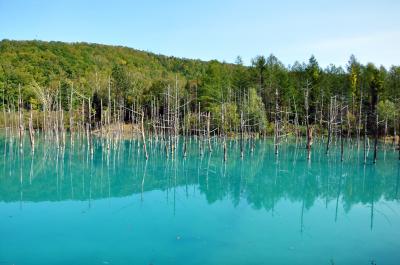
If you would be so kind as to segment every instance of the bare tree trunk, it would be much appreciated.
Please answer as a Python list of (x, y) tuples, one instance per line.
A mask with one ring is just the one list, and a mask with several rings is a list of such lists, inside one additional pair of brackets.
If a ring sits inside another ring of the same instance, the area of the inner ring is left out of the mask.
[(343, 133), (343, 108), (344, 107), (340, 106), (340, 134), (341, 150), (341, 162), (343, 162), (344, 141), (343, 138), (344, 138)]
[(324, 103), (323, 105), (324, 101), (324, 93), (321, 93), (321, 104), (320, 117), (319, 123), (320, 125), (321, 130), (322, 128), (323, 121), (323, 117)]
[(375, 111), (375, 131), (374, 148), (374, 152), (373, 163), (376, 163), (377, 157), (378, 141), (378, 133), (379, 125), (378, 114), (376, 110)]
[(8, 129), (7, 124), (6, 110), (5, 99), (5, 89), (6, 89), (4, 86), (3, 91), (3, 115), (4, 123), (4, 127), (6, 131), (6, 134)]
[(92, 121), (91, 117), (92, 119), (91, 106), (91, 100), (89, 96), (88, 101), (88, 114), (89, 128), (90, 132), (91, 130), (92, 125)]
[(326, 154), (328, 154), (330, 145), (331, 143), (332, 126), (333, 119), (332, 118), (332, 113), (333, 115), (332, 110), (332, 97), (330, 100), (329, 114), (328, 117), (328, 136), (326, 150)]
[(64, 114), (62, 108), (60, 111), (60, 127), (62, 142), (62, 146), (65, 147), (65, 136), (64, 121)]
[(100, 113), (101, 111), (100, 120), (100, 133), (102, 138), (103, 138), (104, 132), (105, 119), (104, 114), (105, 114), (103, 105), (103, 101), (101, 98), (101, 108)]
[(275, 155), (278, 155), (279, 151), (279, 122), (278, 118), (279, 106), (278, 100), (279, 94), (278, 95), (278, 90), (276, 87), (275, 92), (275, 128), (274, 138), (275, 146)]
[(46, 115), (46, 104), (43, 104), (43, 127), (42, 129), (44, 134), (44, 138), (46, 141), (47, 137), (47, 130)]
[(346, 115), (347, 131), (347, 135), (346, 140), (349, 139), (351, 140), (351, 129), (350, 116), (350, 112), (347, 104), (346, 106)]
[(367, 160), (367, 143), (368, 139), (367, 130), (367, 124), (368, 116), (366, 113), (364, 120), (365, 118), (364, 125), (364, 164), (366, 164)]
[(59, 121), (60, 126), (59, 127), (61, 135), (62, 143), (62, 147), (66, 146), (65, 145), (65, 140), (64, 123), (64, 115), (62, 107), (62, 94), (60, 89), (59, 101), (60, 123)]
[(309, 93), (308, 88), (309, 90), (309, 84), (307, 80), (305, 95), (305, 102), (306, 120), (306, 134), (307, 142), (306, 146), (307, 150), (307, 159), (310, 160), (311, 153), (312, 137), (312, 130), (309, 125), (309, 115), (308, 111), (309, 111), (308, 99)]
[(179, 97), (178, 82), (177, 75), (175, 75), (175, 97), (174, 116), (174, 152), (177, 147), (179, 131)]
[(70, 137), (71, 145), (73, 145), (73, 139), (74, 125), (73, 108), (73, 84), (71, 88), (70, 98), (69, 115), (69, 125)]
[(200, 154), (203, 155), (202, 145), (201, 141), (202, 143), (201, 134), (201, 127), (202, 129), (201, 122), (201, 104), (199, 101), (198, 106), (198, 132), (199, 142)]
[(111, 113), (111, 91), (110, 93), (111, 87), (111, 80), (109, 76), (108, 85), (108, 98), (107, 115), (107, 126), (106, 130), (107, 136), (107, 150), (111, 149), (110, 148), (110, 129), (111, 123), (110, 125)]
[[(59, 130), (59, 123), (57, 115), (58, 113), (58, 97), (56, 94), (56, 100), (54, 108), (50, 115), (51, 116), (53, 116), (53, 131), (55, 135), (56, 139), (57, 147), (58, 150), (60, 147)], [(57, 93), (58, 95), (58, 90)], [(52, 114), (54, 115), (51, 115)]]
[(244, 124), (243, 113), (241, 110), (240, 121), (240, 144), (241, 158), (243, 158), (244, 154), (244, 141), (243, 137), (244, 139), (243, 133), (244, 135)]
[(293, 96), (293, 101), (295, 112), (294, 124), (295, 126), (296, 142), (296, 146), (297, 144), (297, 143), (299, 136), (299, 131), (298, 126), (299, 128), (299, 122), (297, 108), (296, 102), (294, 97)]
[(34, 131), (33, 124), (33, 119), (32, 106), (30, 110), (29, 128), (30, 144), (31, 142), (32, 153), (34, 153), (35, 147)]
[(210, 130), (210, 123), (211, 115), (209, 111), (207, 114), (207, 135), (208, 147), (210, 154), (212, 151), (211, 141)]
[(386, 145), (387, 130), (388, 126), (388, 122), (387, 117), (385, 117), (385, 121), (384, 134), (384, 144)]
[(224, 127), (224, 106), (225, 105), (221, 104), (221, 132), (223, 139), (223, 151), (224, 155), (223, 156), (223, 160), (226, 161), (227, 159), (227, 154), (226, 137)]
[(184, 122), (183, 128), (184, 126), (183, 131), (184, 142), (183, 145), (183, 157), (186, 157), (187, 155), (187, 139), (188, 135), (187, 135), (189, 123), (188, 125), (187, 120), (187, 116), (186, 118), (187, 112), (186, 113), (187, 106), (186, 108), (188, 102), (186, 102), (186, 105), (184, 107), (184, 111), (183, 124)]
[(81, 134), (83, 134), (84, 136), (86, 128), (85, 123), (85, 106), (84, 99), (82, 99), (81, 112), (81, 124), (80, 128)]
[(357, 134), (357, 146), (359, 150), (360, 144), (360, 136), (361, 132), (362, 118), (362, 101), (363, 95), (361, 87), (360, 90), (360, 94), (359, 111)]
[(397, 117), (395, 116), (393, 124), (393, 137), (394, 135), (393, 139), (393, 143), (394, 149), (396, 145), (397, 133), (396, 127), (397, 123)]
[(146, 142), (144, 126), (144, 112), (142, 109), (141, 118), (141, 129), (143, 145), (143, 148), (145, 155), (146, 160), (148, 160), (148, 155), (147, 151)]
[(21, 111), (22, 105), (21, 88), (20, 84), (19, 86), (19, 95), (18, 104), (19, 122), (19, 132), (20, 148), (22, 148), (23, 144), (23, 137), (24, 129), (23, 124), (22, 109)]

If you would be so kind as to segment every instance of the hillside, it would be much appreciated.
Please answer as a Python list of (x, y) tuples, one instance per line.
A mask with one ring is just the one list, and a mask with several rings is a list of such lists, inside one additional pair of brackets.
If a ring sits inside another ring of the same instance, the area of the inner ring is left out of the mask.
[(154, 80), (175, 78), (176, 73), (186, 79), (195, 78), (197, 74), (203, 71), (207, 63), (199, 60), (193, 60), (170, 57), (119, 46), (110, 46), (97, 44), (81, 43), (48, 42), (40, 41), (18, 41), (2, 40), (0, 43), (0, 54), (2, 70), (1, 75), (1, 79), (4, 83), (4, 77), (13, 84), (21, 83), (23, 85), (35, 81), (43, 85), (47, 85), (55, 79), (65, 78), (73, 80), (89, 80), (96, 71), (101, 76), (111, 75), (113, 65), (123, 65), (129, 73), (149, 82)]

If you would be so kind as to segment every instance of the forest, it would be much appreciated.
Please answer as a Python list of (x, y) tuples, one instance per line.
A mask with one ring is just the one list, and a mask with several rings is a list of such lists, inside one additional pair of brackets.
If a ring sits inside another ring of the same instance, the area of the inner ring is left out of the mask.
[(350, 138), (364, 136), (386, 137), (392, 135), (395, 142), (400, 120), (400, 66), (393, 66), (389, 69), (369, 63), (363, 66), (352, 54), (344, 68), (330, 65), (324, 69), (320, 67), (316, 58), (312, 55), (307, 62), (295, 62), (287, 67), (273, 55), (256, 55), (249, 66), (244, 65), (239, 55), (234, 64), (214, 60), (205, 61), (171, 57), (119, 46), (109, 46), (100, 44), (1, 40), (0, 45), (0, 108), (3, 113), (1, 120), (2, 127), (29, 128), (33, 130), (68, 131), (79, 130), (91, 132), (113, 124), (141, 124), (143, 131), (147, 130), (154, 135), (217, 135), (232, 136), (239, 135), (274, 136), (276, 143), (280, 139), (291, 135), (311, 137), (317, 135), (330, 136), (339, 133)]

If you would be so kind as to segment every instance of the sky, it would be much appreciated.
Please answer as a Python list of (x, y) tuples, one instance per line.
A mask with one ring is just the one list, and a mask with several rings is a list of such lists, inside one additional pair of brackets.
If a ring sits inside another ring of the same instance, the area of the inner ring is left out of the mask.
[(306, 0), (299, 1), (237, 0), (146, 0), (139, 1), (107, 0), (0, 0), (0, 39), (25, 40), (35, 39), (48, 41), (85, 42), (119, 45), (166, 55), (205, 60), (215, 59), (228, 62), (235, 62), (237, 56), (241, 56), (245, 64), (249, 64), (254, 56), (274, 54), (286, 65), (291, 65), (296, 61), (307, 62), (310, 56), (314, 54), (322, 68), (332, 64), (344, 67), (352, 53), (362, 63), (372, 62), (387, 67), (400, 64), (400, 1), (394, 0), (345, 0), (316, 1)]

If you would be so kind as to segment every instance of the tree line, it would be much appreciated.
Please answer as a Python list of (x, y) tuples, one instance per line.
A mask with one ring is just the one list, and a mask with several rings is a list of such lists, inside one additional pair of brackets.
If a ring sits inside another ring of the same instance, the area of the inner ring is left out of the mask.
[[(93, 44), (32, 41), (18, 41), (2, 40), (0, 44), (0, 108), (3, 112), (2, 124), (7, 125), (7, 113), (22, 111), (22, 120), (29, 119), (28, 113), (32, 111), (34, 116), (46, 111), (65, 111), (65, 130), (70, 126), (69, 119), (74, 115), (75, 121), (82, 120), (83, 128), (88, 123), (92, 129), (117, 120), (128, 123), (143, 115), (145, 127), (166, 129), (177, 134), (202, 134), (239, 135), (244, 132), (266, 135), (275, 135), (276, 141), (287, 135), (327, 135), (339, 133), (351, 137), (361, 137), (363, 133), (374, 136), (396, 135), (399, 128), (400, 66), (393, 66), (389, 69), (369, 63), (363, 66), (352, 54), (345, 68), (332, 65), (322, 69), (313, 55), (306, 63), (296, 62), (292, 65), (286, 66), (273, 55), (253, 57), (250, 66), (245, 66), (239, 56), (234, 64), (222, 62), (194, 60), (164, 56), (128, 48)], [(39, 129), (44, 128), (46, 120), (33, 117), (32, 126)], [(78, 118), (78, 113), (84, 117)]]

